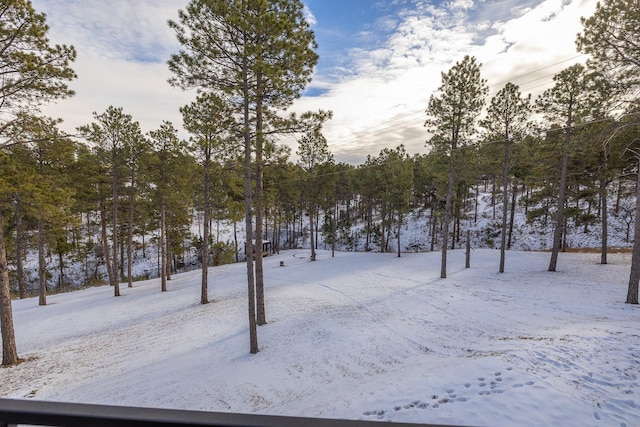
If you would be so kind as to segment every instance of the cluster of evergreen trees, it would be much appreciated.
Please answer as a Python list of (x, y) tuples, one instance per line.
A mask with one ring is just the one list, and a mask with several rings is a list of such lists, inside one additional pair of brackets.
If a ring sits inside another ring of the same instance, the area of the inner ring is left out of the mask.
[[(57, 257), (59, 286), (63, 286), (65, 259), (85, 260), (90, 252), (103, 260), (108, 280), (118, 297), (120, 281), (134, 282), (132, 263), (136, 249), (145, 249), (147, 235), (155, 235), (160, 252), (161, 290), (166, 291), (173, 257), (182, 254), (188, 246), (197, 245), (202, 269), (201, 303), (208, 303), (208, 269), (214, 249), (209, 226), (215, 220), (244, 221), (245, 235), (220, 252), (239, 261), (239, 250), (256, 256), (246, 256), (251, 353), (258, 352), (257, 326), (266, 323), (262, 261), (262, 239), (270, 239), (276, 249), (292, 247), (308, 222), (313, 261), (319, 232), (334, 246), (339, 240), (348, 247), (353, 225), (362, 225), (366, 250), (401, 251), (401, 229), (408, 212), (419, 210), (431, 217), (431, 249), (442, 248), (442, 277), (446, 277), (446, 253), (461, 240), (461, 220), (473, 210), (478, 182), (490, 182), (502, 199), (501, 272), (505, 270), (505, 249), (512, 243), (508, 226), (519, 193), (530, 219), (547, 218), (556, 224), (549, 270), (554, 271), (568, 224), (588, 224), (599, 221), (603, 224), (602, 263), (606, 263), (607, 196), (612, 188), (621, 193), (638, 173), (640, 158), (637, 94), (640, 83), (637, 43), (640, 11), (633, 0), (610, 1), (599, 4), (594, 16), (583, 20), (584, 30), (577, 39), (578, 49), (592, 56), (587, 65), (575, 64), (554, 76), (554, 86), (534, 101), (509, 82), (488, 101), (488, 88), (475, 58), (467, 56), (442, 75), (442, 83), (426, 107), (429, 153), (410, 157), (402, 146), (383, 150), (358, 167), (334, 161), (321, 127), (332, 114), (322, 110), (298, 115), (284, 113), (308, 83), (316, 63), (315, 42), (299, 0), (193, 0), (170, 24), (183, 48), (167, 61), (173, 76), (168, 83), (183, 89), (196, 89), (197, 99), (180, 109), (189, 140), (181, 140), (173, 123), (165, 122), (157, 129), (143, 134), (138, 123), (121, 108), (110, 106), (72, 136), (60, 133), (58, 120), (40, 116), (38, 106), (46, 101), (73, 95), (66, 83), (76, 77), (70, 65), (76, 57), (74, 47), (49, 45), (44, 15), (36, 13), (28, 0), (11, 0), (0, 6), (0, 71), (3, 75), (0, 108), (0, 293), (4, 366), (18, 363), (13, 333), (8, 262), (15, 266), (14, 284), (21, 298), (27, 295), (22, 263), (28, 250), (38, 250), (40, 304), (46, 304), (47, 264)], [(627, 303), (637, 303), (640, 274), (640, 245), (636, 239)], [(298, 162), (291, 162), (289, 150), (276, 143), (281, 135), (296, 135)], [(195, 213), (203, 213), (203, 235), (191, 236), (190, 229)], [(95, 264), (86, 274), (87, 279), (100, 279)]]

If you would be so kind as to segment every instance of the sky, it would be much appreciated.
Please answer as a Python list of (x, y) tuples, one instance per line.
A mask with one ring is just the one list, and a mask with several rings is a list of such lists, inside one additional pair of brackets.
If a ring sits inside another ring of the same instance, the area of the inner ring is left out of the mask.
[[(534, 98), (552, 85), (553, 74), (587, 58), (575, 49), (575, 35), (581, 31), (580, 17), (589, 17), (595, 9), (596, 0), (463, 0), (441, 1), (407, 0), (304, 0), (305, 12), (318, 42), (319, 59), (312, 81), (290, 109), (297, 112), (322, 109), (333, 111), (333, 119), (322, 129), (336, 160), (359, 165), (368, 155), (377, 156), (383, 148), (393, 148), (403, 143), (410, 154), (428, 152), (425, 143), (429, 136), (423, 125), (429, 97), (440, 87), (441, 75), (466, 55), (474, 55), (482, 65), (481, 74), (488, 82), (491, 97), (509, 81), (520, 86), (524, 94), (531, 93)], [(73, 134), (76, 127), (93, 121), (93, 112), (101, 113), (109, 106), (121, 107), (139, 122), (144, 133), (156, 129), (167, 119), (180, 129), (182, 121), (178, 108), (195, 100), (196, 93), (173, 88), (166, 82), (171, 75), (165, 62), (181, 48), (166, 20), (177, 19), (177, 12), (189, 3), (183, 0), (33, 0), (35, 10), (46, 13), (51, 43), (74, 45), (79, 56), (73, 66), (79, 77), (70, 84), (76, 96), (45, 107), (44, 114), (64, 119), (62, 130)], [(295, 138), (282, 141), (296, 150)]]

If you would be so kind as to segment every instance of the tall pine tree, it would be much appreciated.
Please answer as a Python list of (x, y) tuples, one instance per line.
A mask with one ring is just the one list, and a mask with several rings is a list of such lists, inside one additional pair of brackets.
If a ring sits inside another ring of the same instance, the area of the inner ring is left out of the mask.
[(446, 73), (442, 73), (442, 83), (437, 93), (431, 96), (426, 111), (428, 118), (424, 124), (433, 136), (427, 144), (434, 145), (444, 142), (449, 156), (449, 169), (442, 243), (441, 278), (446, 278), (447, 264), (447, 251), (455, 174), (455, 160), (458, 148), (469, 143), (476, 130), (476, 121), (483, 108), (488, 90), (486, 80), (482, 79), (480, 73), (480, 65), (475, 57), (465, 56), (463, 60), (457, 63)]
[(537, 110), (545, 116), (547, 125), (550, 133), (554, 133), (558, 129), (562, 129), (563, 134), (562, 143), (560, 173), (560, 179), (555, 220), (552, 251), (548, 271), (556, 271), (559, 250), (561, 245), (561, 240), (565, 231), (565, 207), (570, 143), (575, 126), (585, 121), (592, 109), (593, 103), (593, 81), (583, 65), (576, 64), (556, 74), (553, 79), (555, 83), (553, 87), (545, 91), (536, 101)]
[(494, 137), (502, 139), (504, 144), (504, 157), (502, 182), (503, 190), (502, 229), (501, 235), (499, 272), (503, 274), (505, 266), (505, 254), (507, 243), (507, 225), (509, 174), (510, 166), (509, 162), (512, 140), (522, 138), (527, 123), (531, 112), (530, 95), (523, 98), (517, 85), (508, 82), (492, 99), (485, 118), (480, 124), (487, 129), (491, 142)]
[(256, 324), (264, 320), (264, 292), (260, 276), (256, 282), (251, 246), (255, 237), (258, 241), (257, 255), (260, 256), (260, 236), (253, 236), (253, 152), (257, 167), (256, 198), (260, 209), (262, 201), (262, 150), (265, 135), (288, 130), (290, 122), (283, 121), (275, 113), (286, 109), (308, 83), (317, 60), (314, 35), (304, 17), (302, 1), (295, 0), (192, 0), (185, 10), (179, 11), (178, 21), (170, 21), (169, 26), (173, 28), (183, 49), (169, 59), (169, 67), (174, 75), (169, 82), (184, 89), (195, 88), (202, 92), (213, 92), (228, 100), (239, 127), (244, 147), (244, 183), (247, 260), (247, 276), (249, 307), (250, 353), (258, 353)]
[[(47, 37), (48, 28), (45, 15), (36, 12), (29, 0), (5, 0), (0, 7), (0, 78), (0, 156), (4, 147), (22, 142), (18, 133), (10, 132), (20, 119), (20, 112), (27, 110), (35, 111), (40, 104), (53, 100), (70, 96), (74, 93), (67, 87), (67, 82), (77, 77), (70, 65), (77, 57), (73, 46), (59, 45), (52, 46)], [(16, 364), (19, 360), (16, 347), (9, 288), (7, 260), (4, 233), (4, 212), (7, 208), (7, 189), (0, 183), (0, 328), (3, 345), (2, 365), (7, 366)]]
[[(590, 55), (587, 65), (603, 76), (616, 88), (619, 95), (619, 99), (631, 105), (627, 105), (626, 109), (633, 114), (620, 122), (620, 127), (639, 126), (640, 122), (638, 118), (638, 91), (640, 84), (640, 6), (637, 0), (608, 0), (597, 3), (595, 13), (590, 18), (582, 18), (583, 30), (578, 36), (576, 41), (578, 50)], [(635, 304), (639, 302), (638, 294), (640, 278), (640, 203), (640, 155), (637, 150), (633, 150), (638, 162), (638, 177), (636, 189), (636, 207), (635, 234), (629, 283), (626, 303)]]

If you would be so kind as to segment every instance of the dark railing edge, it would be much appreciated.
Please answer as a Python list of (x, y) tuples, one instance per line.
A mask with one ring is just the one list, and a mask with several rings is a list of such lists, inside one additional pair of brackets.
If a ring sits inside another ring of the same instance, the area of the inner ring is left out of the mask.
[[(102, 426), (139, 427), (164, 426), (169, 427), (194, 426), (227, 427), (245, 426), (250, 427), (364, 427), (380, 426), (381, 421), (349, 420), (269, 415), (214, 412), (123, 406), (89, 404), (0, 398), (0, 427), (7, 427), (23, 424), (50, 426), (81, 427)], [(392, 425), (399, 427), (452, 427), (443, 425), (425, 424), (398, 423)]]

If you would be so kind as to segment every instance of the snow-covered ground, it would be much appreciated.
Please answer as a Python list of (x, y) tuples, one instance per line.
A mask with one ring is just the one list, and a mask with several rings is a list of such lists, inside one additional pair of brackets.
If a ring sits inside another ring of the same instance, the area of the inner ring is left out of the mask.
[(12, 303), (19, 354), (28, 360), (16, 367), (0, 369), (0, 393), (2, 397), (251, 413), (406, 422), (504, 426), (640, 426), (640, 307), (624, 304), (630, 259), (629, 254), (611, 254), (609, 265), (599, 265), (599, 254), (560, 253), (558, 272), (547, 272), (548, 252), (507, 252), (506, 274), (498, 274), (498, 250), (473, 250), (470, 269), (464, 269), (464, 252), (450, 251), (448, 279), (439, 279), (440, 253), (403, 254), (341, 253), (319, 252), (319, 261), (309, 262), (309, 251), (288, 251), (265, 259), (268, 324), (258, 328), (261, 353), (249, 355), (245, 268), (242, 263), (210, 269), (210, 305), (199, 305), (199, 271), (174, 276), (167, 293), (161, 293), (158, 279), (135, 283), (133, 288), (122, 287), (122, 297), (115, 298), (109, 285), (48, 297), (48, 306), (39, 307), (36, 298)]

